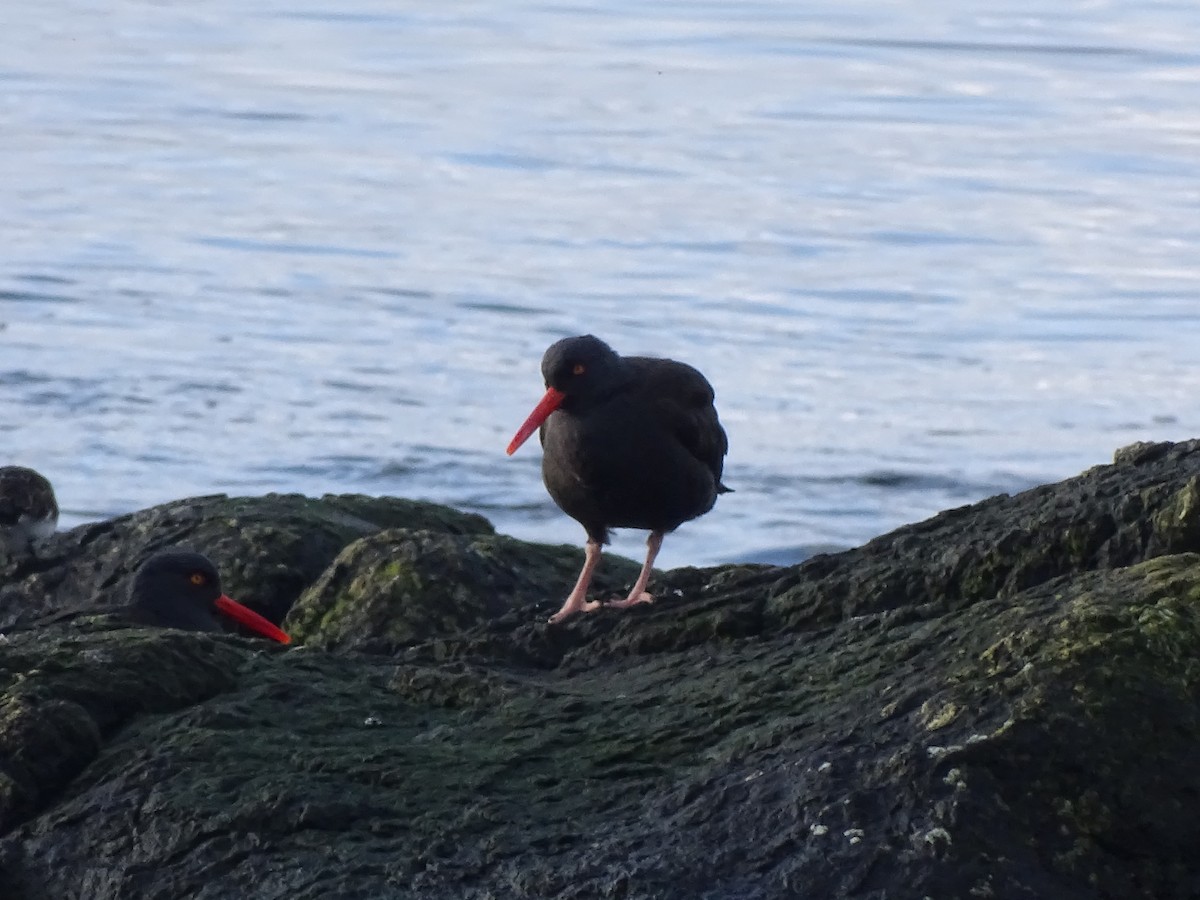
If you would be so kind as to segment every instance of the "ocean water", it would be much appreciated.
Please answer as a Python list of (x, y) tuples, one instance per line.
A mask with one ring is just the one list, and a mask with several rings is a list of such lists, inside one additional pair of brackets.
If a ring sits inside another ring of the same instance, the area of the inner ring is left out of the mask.
[[(432, 499), (486, 514), (504, 531), (529, 539), (582, 543), (582, 530), (553, 506), (541, 487), (536, 440), (508, 459), (503, 446), (541, 393), (540, 354), (557, 337), (592, 331), (624, 353), (664, 354), (696, 364), (714, 384), (731, 445), (726, 480), (737, 492), (666, 540), (662, 566), (744, 560), (786, 561), (859, 542), (947, 507), (1073, 474), (1133, 441), (1200, 435), (1200, 6), (1184, 0), (890, 2), (458, 3), (438, 6), (361, 0), (240, 3), (49, 0), (8, 8), (0, 58), (0, 461), (35, 465), (56, 483), (66, 526), (193, 494), (352, 491)], [(644, 535), (627, 532), (615, 548), (637, 557)]]

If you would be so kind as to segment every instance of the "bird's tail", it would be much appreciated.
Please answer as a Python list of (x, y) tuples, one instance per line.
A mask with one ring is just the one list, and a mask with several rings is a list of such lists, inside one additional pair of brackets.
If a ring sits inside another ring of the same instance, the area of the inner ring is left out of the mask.
[(717, 487), (717, 494), (730, 493), (735, 491), (733, 489), (726, 486), (718, 480)]

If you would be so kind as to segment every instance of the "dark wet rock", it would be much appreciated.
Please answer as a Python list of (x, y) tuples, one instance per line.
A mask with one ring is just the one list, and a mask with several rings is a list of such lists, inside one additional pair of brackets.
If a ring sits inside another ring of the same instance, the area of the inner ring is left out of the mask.
[(1069, 481), (1035, 488), (1015, 496), (1000, 495), (973, 505), (945, 511), (927, 521), (901, 528), (846, 553), (816, 557), (790, 570), (771, 587), (763, 615), (769, 629), (804, 630), (853, 616), (935, 602), (944, 607), (965, 606), (993, 596), (1009, 596), (1060, 575), (1126, 566), (1161, 555), (1200, 550), (1200, 454), (1195, 441), (1176, 444), (1140, 444), (1117, 452), (1115, 465), (1098, 466)]
[(138, 714), (159, 713), (192, 705), (235, 686), (241, 656), (232, 645), (216, 642), (206, 636), (169, 631), (153, 634), (123, 630), (117, 632), (27, 633), (0, 645), (2, 697), (0, 701), (0, 783), (0, 830), (6, 830), (49, 800), (97, 755), (106, 740)]
[(226, 592), (278, 624), (298, 596), (350, 542), (383, 529), (398, 527), (422, 528), (454, 534), (493, 533), (492, 526), (484, 518), (434, 504), (395, 498), (376, 498), (359, 495), (327, 495), (319, 499), (277, 494), (254, 498), (235, 498), (219, 495), (176, 501), (106, 521), (84, 525), (53, 536), (35, 557), (0, 568), (0, 631), (65, 609), (109, 607), (125, 603), (128, 582), (136, 568), (155, 551), (181, 546), (204, 553), (218, 565)]
[[(543, 621), (573, 580), (576, 557), (502, 538), (392, 529), (348, 547), (291, 614), (313, 646), (282, 650), (242, 639), (132, 630), (15, 632), (0, 647), (0, 816), (0, 896), (35, 900), (143, 898), (850, 898), (1196, 898), (1200, 892), (1200, 768), (1193, 763), (1200, 735), (1200, 444), (1192, 442), (1126, 456), (1067, 482), (945, 513), (849, 552), (785, 569), (751, 565), (662, 573), (655, 606), (585, 616), (553, 629)], [(537, 577), (563, 579), (538, 591)]]

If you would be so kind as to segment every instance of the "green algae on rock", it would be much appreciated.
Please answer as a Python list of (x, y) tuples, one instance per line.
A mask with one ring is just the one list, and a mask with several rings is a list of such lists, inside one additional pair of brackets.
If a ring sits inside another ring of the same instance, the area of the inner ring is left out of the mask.
[(572, 580), (578, 555), (493, 535), (404, 526), (356, 535), (312, 579), (290, 616), (310, 647), (265, 649), (231, 637), (75, 629), (16, 634), (0, 646), (0, 896), (34, 900), (412, 898), (867, 898), (982, 897), (1072, 900), (1194, 900), (1199, 882), (1200, 768), (1193, 763), (1200, 736), (1200, 553), (1195, 525), (1200, 442), (1131, 448), (1073, 480), (947, 512), (848, 552), (792, 567), (732, 566), (661, 573), (655, 605), (617, 615), (601, 611), (553, 628), (543, 621)]
[(84, 525), (53, 536), (35, 562), (0, 571), (0, 629), (27, 622), (66, 608), (117, 605), (124, 602), (127, 582), (140, 563), (154, 551), (176, 546), (204, 553), (216, 563), (229, 594), (278, 625), (296, 598), (351, 541), (386, 528), (401, 527), (421, 528), (453, 534), (493, 534), (493, 527), (482, 517), (430, 503), (394, 498), (376, 498), (359, 495), (329, 495), (315, 499), (292, 494), (272, 494), (256, 498), (213, 496), (176, 501), (110, 520)]
[[(189, 705), (146, 711), (106, 737), (86, 771), (53, 790), (54, 804), (0, 840), (0, 891), (19, 897), (383, 897), (711, 897), (874, 896), (1187, 897), (1199, 827), (1190, 812), (1200, 776), (1191, 763), (1198, 729), (1194, 668), (1174, 671), (1180, 660), (1200, 658), (1194, 607), (1200, 563), (1191, 555), (1042, 585), (1009, 598), (906, 617), (884, 612), (857, 617), (798, 640), (789, 635), (707, 643), (637, 657), (598, 647), (588, 666), (560, 671), (474, 663), (398, 664), (383, 655), (332, 654), (310, 648), (263, 653), (208, 640), (238, 660)], [(134, 643), (103, 647), (118, 671), (148, 665)], [(1163, 624), (1175, 617), (1184, 624), (1163, 653)], [(130, 688), (99, 684), (93, 690), (125, 695)]]
[[(449, 638), (518, 610), (524, 621), (545, 617), (536, 610), (570, 588), (583, 554), (577, 549), (534, 544), (494, 534), (455, 535), (412, 529), (393, 529), (366, 537), (348, 546), (295, 605), (285, 623), (295, 640), (337, 649), (363, 649), (386, 652), (438, 637)], [(634, 563), (611, 555), (595, 583), (615, 593), (638, 574)]]
[(98, 754), (106, 738), (135, 716), (188, 706), (233, 686), (241, 657), (230, 648), (205, 636), (172, 631), (148, 632), (126, 630), (77, 634), (59, 631), (50, 634), (26, 633), (0, 643), (0, 757), (6, 784), (0, 795), (0, 830), (10, 827), (53, 797)]

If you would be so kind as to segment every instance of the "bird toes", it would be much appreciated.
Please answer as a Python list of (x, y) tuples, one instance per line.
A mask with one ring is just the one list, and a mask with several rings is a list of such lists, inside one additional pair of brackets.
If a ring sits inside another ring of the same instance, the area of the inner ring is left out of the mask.
[(619, 609), (624, 609), (638, 604), (647, 603), (653, 603), (655, 598), (649, 592), (642, 592), (636, 596), (632, 596), (622, 599), (616, 599), (608, 601), (605, 605), (610, 608)]
[(580, 602), (568, 602), (557, 612), (548, 619), (548, 624), (556, 624), (580, 612), (587, 613), (593, 612), (601, 608), (603, 604), (598, 601), (584, 601)]

